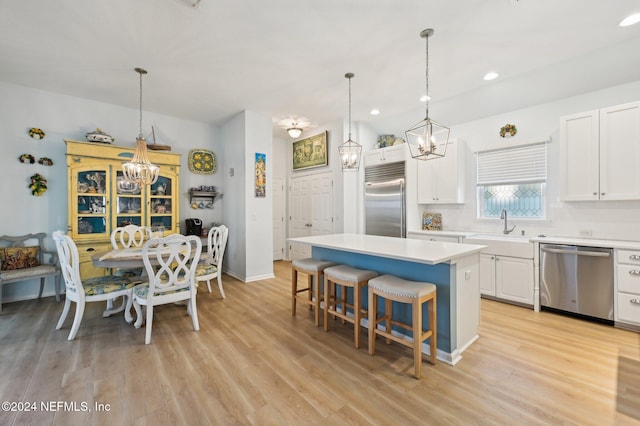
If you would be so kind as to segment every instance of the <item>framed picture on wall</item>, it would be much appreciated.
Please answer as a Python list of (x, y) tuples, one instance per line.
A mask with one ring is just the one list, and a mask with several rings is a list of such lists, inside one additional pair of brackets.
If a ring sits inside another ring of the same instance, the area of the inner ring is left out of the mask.
[(266, 155), (261, 153), (255, 153), (255, 197), (266, 197)]
[(298, 170), (329, 165), (328, 164), (327, 141), (327, 131), (292, 143), (293, 151), (293, 170)]

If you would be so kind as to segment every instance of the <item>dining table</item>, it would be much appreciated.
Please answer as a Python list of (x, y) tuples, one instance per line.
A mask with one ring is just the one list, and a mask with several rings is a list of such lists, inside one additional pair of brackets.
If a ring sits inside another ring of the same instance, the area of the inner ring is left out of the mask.
[[(121, 249), (116, 249), (106, 252), (99, 252), (91, 256), (92, 263), (95, 267), (99, 267), (107, 269), (123, 269), (142, 268), (142, 274), (140, 277), (143, 281), (146, 274), (142, 253), (142, 248), (123, 248)], [(119, 306), (114, 309), (113, 300), (108, 300), (106, 309), (103, 313), (103, 317), (107, 317), (125, 310), (126, 306), (124, 302)], [(125, 319), (133, 318), (130, 312), (125, 312)], [(150, 259), (152, 264), (157, 264), (153, 257)]]
[[(98, 252), (91, 257), (93, 265), (97, 267), (107, 268), (144, 268), (142, 253), (142, 248), (123, 248), (121, 249), (116, 249), (106, 252)], [(152, 259), (151, 258), (153, 264), (153, 257)], [(143, 270), (143, 275), (145, 271)]]
[[(141, 282), (144, 282), (147, 275), (143, 260), (142, 247), (132, 247), (128, 248), (113, 249), (107, 252), (99, 252), (91, 255), (92, 263), (95, 267), (99, 267), (107, 269), (116, 269), (120, 268), (125, 269), (142, 268), (142, 273), (140, 277)], [(103, 313), (103, 317), (107, 317), (114, 314), (124, 311), (126, 303), (123, 303), (115, 309), (113, 306), (113, 300), (108, 300), (106, 309)], [(160, 264), (155, 255), (153, 255), (148, 257), (152, 266), (156, 266)], [(155, 254), (157, 249), (153, 248), (149, 248), (150, 254)], [(125, 312), (125, 318), (132, 318), (130, 312)], [(166, 248), (167, 254), (171, 249)]]

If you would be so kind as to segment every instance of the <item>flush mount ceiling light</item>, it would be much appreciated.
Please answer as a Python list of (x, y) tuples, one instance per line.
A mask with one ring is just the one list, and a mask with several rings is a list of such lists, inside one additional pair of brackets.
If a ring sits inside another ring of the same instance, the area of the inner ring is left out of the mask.
[(359, 171), (360, 157), (362, 149), (361, 145), (351, 139), (352, 136), (351, 131), (351, 80), (355, 75), (352, 73), (348, 73), (344, 76), (349, 80), (349, 123), (348, 140), (338, 147), (339, 153), (341, 160), (343, 173), (345, 171)]
[(410, 129), (405, 132), (412, 157), (421, 160), (428, 160), (445, 156), (450, 129), (434, 121), (429, 118), (429, 104), (430, 98), (429, 94), (428, 67), (429, 63), (428, 44), (428, 38), (433, 35), (434, 29), (425, 29), (419, 35), (426, 40), (426, 71), (425, 75), (426, 85), (426, 111), (425, 118), (416, 124)]
[(298, 138), (302, 133), (303, 130), (301, 128), (297, 127), (297, 123), (293, 122), (291, 127), (287, 129), (287, 133), (288, 133), (290, 137), (294, 138)]
[(639, 22), (640, 22), (640, 13), (636, 13), (628, 16), (622, 20), (619, 24), (619, 26), (624, 27), (633, 25)]
[(486, 81), (490, 81), (495, 79), (500, 75), (496, 72), (489, 72), (482, 78)]
[(142, 132), (142, 75), (148, 72), (141, 68), (134, 68), (139, 75), (140, 80), (139, 103), (139, 134), (136, 140), (136, 146), (134, 154), (131, 160), (122, 164), (124, 179), (129, 182), (144, 185), (149, 185), (157, 182), (159, 171), (159, 167), (150, 162), (148, 156), (146, 142)]

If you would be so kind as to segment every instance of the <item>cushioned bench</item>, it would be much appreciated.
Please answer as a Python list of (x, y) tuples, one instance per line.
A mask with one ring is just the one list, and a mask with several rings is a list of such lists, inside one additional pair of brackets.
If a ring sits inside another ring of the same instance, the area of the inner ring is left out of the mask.
[[(0, 236), (0, 314), (2, 310), (2, 288), (4, 284), (36, 279), (40, 279), (39, 299), (42, 295), (46, 277), (55, 276), (55, 286), (56, 300), (60, 302), (60, 272), (56, 252), (46, 250), (44, 246), (45, 232), (20, 236)], [(45, 254), (47, 258), (45, 263)]]

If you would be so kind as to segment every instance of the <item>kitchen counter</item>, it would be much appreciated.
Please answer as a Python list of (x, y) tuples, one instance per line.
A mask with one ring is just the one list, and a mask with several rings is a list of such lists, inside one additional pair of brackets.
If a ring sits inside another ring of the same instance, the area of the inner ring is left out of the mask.
[[(438, 359), (453, 366), (460, 361), (462, 352), (477, 339), (480, 315), (479, 252), (485, 247), (481, 245), (464, 244), (356, 234), (333, 234), (307, 237), (289, 238), (291, 242), (310, 244), (313, 258), (330, 261), (362, 269), (376, 271), (379, 275), (388, 274), (409, 280), (430, 282), (437, 286), (437, 315)], [(398, 303), (393, 310), (394, 319), (407, 323), (411, 322), (411, 306)], [(368, 299), (366, 287), (361, 297), (367, 306)], [(425, 329), (429, 326), (426, 313), (423, 317), (423, 325)], [(423, 352), (428, 353), (429, 347), (423, 344)]]
[[(545, 243), (574, 245), (621, 249), (640, 250), (640, 241), (633, 241), (609, 239), (575, 237), (547, 236), (542, 237), (538, 236), (521, 236), (518, 234), (507, 234), (505, 238), (514, 237), (525, 239), (533, 243)], [(408, 230), (407, 235), (412, 234), (430, 236), (435, 236), (471, 238), (476, 237), (481, 238), (481, 236), (494, 235), (489, 232), (477, 231), (463, 231), (441, 230)], [(499, 233), (495, 233), (495, 238), (498, 239), (504, 234)]]
[(331, 234), (307, 237), (290, 238), (289, 241), (309, 244), (315, 247), (321, 247), (377, 256), (388, 258), (428, 264), (435, 264), (449, 262), (480, 251), (486, 246), (478, 245), (417, 240), (392, 237), (357, 234)]

